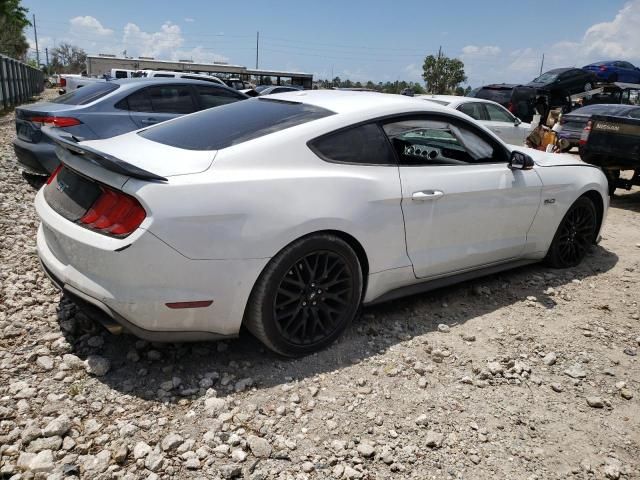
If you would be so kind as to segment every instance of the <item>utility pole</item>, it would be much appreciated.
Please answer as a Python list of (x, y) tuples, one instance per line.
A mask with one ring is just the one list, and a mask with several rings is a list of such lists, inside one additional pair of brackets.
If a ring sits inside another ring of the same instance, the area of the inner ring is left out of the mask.
[(34, 33), (36, 48), (36, 56), (38, 70), (40, 67), (40, 61), (38, 44), (38, 40), (36, 24), (35, 14), (33, 14), (33, 21)]
[(544, 61), (545, 56), (543, 52), (542, 57), (540, 68), (540, 74), (539, 74), (541, 77), (543, 69)]
[(48, 53), (48, 49), (46, 46), (45, 50), (46, 60), (46, 64), (48, 68), (49, 65), (49, 58)]
[(257, 32), (256, 43), (256, 67), (254, 68), (258, 69), (259, 67), (259, 31)]

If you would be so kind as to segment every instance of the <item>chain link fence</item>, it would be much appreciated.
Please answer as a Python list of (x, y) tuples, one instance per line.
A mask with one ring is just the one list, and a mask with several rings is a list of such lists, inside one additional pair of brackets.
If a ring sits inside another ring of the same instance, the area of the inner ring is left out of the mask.
[(41, 93), (44, 89), (44, 75), (42, 71), (12, 58), (0, 54), (0, 95), (1, 105), (3, 109), (7, 109), (25, 102), (37, 94)]

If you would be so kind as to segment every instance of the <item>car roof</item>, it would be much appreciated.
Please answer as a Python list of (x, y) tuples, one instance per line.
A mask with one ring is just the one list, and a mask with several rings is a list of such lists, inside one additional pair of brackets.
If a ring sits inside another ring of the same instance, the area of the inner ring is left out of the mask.
[(616, 115), (623, 114), (629, 111), (640, 108), (640, 106), (636, 105), (618, 104), (592, 104), (579, 108), (568, 113), (566, 115), (574, 114), (579, 115), (587, 113), (591, 114), (597, 112), (608, 112), (612, 115)]
[[(402, 95), (372, 92), (335, 90), (306, 90), (297, 92), (288, 92), (269, 95), (269, 100), (280, 100), (304, 103), (327, 109), (338, 114), (365, 113), (392, 113), (406, 111), (420, 111), (419, 105), (414, 98)], [(430, 102), (428, 108), (431, 111), (450, 114), (455, 111), (447, 107)]]
[(129, 88), (134, 87), (141, 84), (148, 85), (172, 83), (202, 85), (214, 85), (220, 88), (229, 88), (216, 82), (212, 82), (205, 80), (199, 80), (182, 78), (172, 77), (141, 77), (139, 78), (126, 78), (114, 80), (109, 80), (109, 82), (116, 83)]
[(445, 101), (454, 104), (459, 105), (465, 103), (486, 103), (491, 104), (498, 105), (498, 103), (491, 100), (474, 97), (470, 97), (451, 95), (434, 95), (429, 94), (425, 95), (418, 95), (413, 97), (424, 100)]

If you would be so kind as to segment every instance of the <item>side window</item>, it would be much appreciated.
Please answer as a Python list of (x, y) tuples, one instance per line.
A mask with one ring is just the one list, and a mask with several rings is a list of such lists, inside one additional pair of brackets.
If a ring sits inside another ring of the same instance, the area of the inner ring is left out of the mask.
[(380, 127), (376, 124), (366, 124), (325, 135), (309, 143), (312, 150), (319, 156), (328, 161), (353, 164), (378, 165), (391, 165), (396, 163), (390, 147)]
[(383, 127), (395, 150), (401, 165), (462, 165), (478, 163), (490, 163), (507, 162), (507, 156), (504, 150), (494, 141), (466, 122), (437, 118), (431, 119), (419, 118), (387, 123)]
[(482, 104), (478, 102), (472, 102), (468, 103), (465, 103), (456, 108), (463, 113), (477, 120), (484, 120), (485, 118)]
[(141, 89), (122, 100), (118, 102), (115, 106), (116, 108), (139, 112), (152, 112), (151, 102), (147, 93), (147, 89)]
[(207, 109), (234, 102), (245, 98), (245, 97), (237, 93), (222, 88), (203, 86), (200, 85), (195, 87), (200, 99), (201, 109)]
[(115, 73), (115, 78), (128, 78), (127, 73), (128, 72), (124, 71), (117, 70)]
[(151, 87), (147, 89), (151, 103), (152, 111), (158, 113), (168, 113), (187, 114), (195, 111), (195, 108), (189, 87), (172, 85), (168, 86), (159, 86)]
[(640, 109), (635, 109), (630, 112), (629, 113), (629, 117), (636, 119), (640, 119)]
[(171, 74), (156, 74), (152, 76), (154, 77), (165, 78), (175, 78), (175, 75)]
[(489, 120), (493, 121), (500, 122), (514, 123), (514, 117), (503, 108), (495, 105), (489, 104), (485, 104), (486, 109), (488, 114)]

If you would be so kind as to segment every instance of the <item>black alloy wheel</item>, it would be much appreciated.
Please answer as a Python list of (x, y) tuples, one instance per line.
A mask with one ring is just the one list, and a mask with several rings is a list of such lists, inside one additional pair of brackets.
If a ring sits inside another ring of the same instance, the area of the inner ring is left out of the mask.
[(592, 201), (586, 197), (581, 197), (571, 206), (565, 215), (557, 231), (547, 256), (547, 261), (553, 266), (559, 268), (566, 268), (578, 265), (586, 255), (594, 241), (596, 233), (597, 219), (596, 211)]
[(343, 239), (331, 234), (316, 234), (299, 239), (286, 247), (271, 260), (256, 282), (245, 311), (244, 326), (275, 353), (287, 356), (301, 356), (320, 350), (334, 341), (344, 330), (357, 314), (360, 305), (363, 285), (362, 271), (358, 257), (350, 246)]
[(353, 272), (349, 270), (347, 260), (333, 251), (315, 251), (296, 261), (281, 280), (273, 304), (273, 314), (279, 333), (289, 342), (296, 345), (306, 345), (315, 343), (331, 335), (349, 309), (354, 300)]

